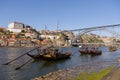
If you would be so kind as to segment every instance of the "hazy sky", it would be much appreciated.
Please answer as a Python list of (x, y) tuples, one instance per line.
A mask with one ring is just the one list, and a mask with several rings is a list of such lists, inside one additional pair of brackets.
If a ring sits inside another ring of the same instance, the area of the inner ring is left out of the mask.
[(47, 29), (51, 30), (55, 30), (57, 25), (57, 22), (59, 22), (59, 29), (63, 30), (67, 29), (69, 30), (73, 29), (77, 29), (89, 27), (93, 27), (105, 25), (116, 24), (120, 24), (120, 0), (0, 0), (0, 26), (7, 27), (10, 22), (16, 21), (21, 22), (25, 24), (29, 25), (37, 29), (37, 30), (44, 29), (44, 26), (47, 25)]

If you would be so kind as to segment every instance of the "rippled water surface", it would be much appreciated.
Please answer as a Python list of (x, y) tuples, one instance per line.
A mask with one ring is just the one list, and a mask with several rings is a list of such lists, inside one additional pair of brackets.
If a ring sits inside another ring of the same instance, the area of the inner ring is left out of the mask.
[[(73, 67), (78, 65), (82, 65), (86, 63), (90, 63), (94, 61), (100, 61), (104, 60), (113, 61), (117, 59), (119, 56), (120, 58), (120, 50), (118, 49), (117, 51), (113, 52), (109, 52), (109, 51), (108, 47), (100, 47), (99, 50), (100, 48), (103, 52), (102, 55), (96, 56), (84, 55), (80, 55), (80, 53), (78, 51), (79, 48), (74, 47), (70, 48), (63, 48), (60, 50), (65, 51), (71, 51), (72, 53), (72, 55), (70, 59), (63, 60), (57, 61), (43, 61), (45, 60), (35, 61), (31, 60), (31, 62), (30, 62), (26, 65), (20, 69), (19, 70), (15, 70), (15, 68), (26, 62), (26, 61), (30, 59), (30, 57), (26, 55), (16, 60), (10, 64), (8, 65), (1, 65), (23, 54), (29, 50), (34, 49), (32, 48), (9, 48), (1, 47), (0, 50), (0, 80), (29, 80), (38, 76), (43, 75), (47, 73), (55, 71), (60, 69), (64, 69), (69, 67)], [(35, 53), (37, 52), (32, 52)]]

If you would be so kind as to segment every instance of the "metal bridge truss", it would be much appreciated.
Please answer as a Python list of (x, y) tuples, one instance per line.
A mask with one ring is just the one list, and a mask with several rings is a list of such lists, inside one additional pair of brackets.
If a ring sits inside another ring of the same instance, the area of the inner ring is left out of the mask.
[[(73, 33), (74, 33), (75, 37), (74, 39), (78, 37), (75, 35), (76, 32), (79, 33), (80, 36), (82, 36), (87, 33), (94, 31), (105, 31), (106, 33), (106, 31), (113, 35), (114, 33), (114, 38), (116, 35), (118, 39), (119, 38), (120, 40), (120, 34), (116, 33), (118, 32), (112, 31), (115, 29), (111, 30), (108, 29), (112, 28), (120, 28), (120, 24), (117, 24), (113, 25), (109, 25), (103, 26), (93, 27), (80, 29), (71, 30), (67, 30), (69, 31)], [(90, 44), (113, 44), (111, 43), (87, 43)], [(79, 44), (83, 44), (85, 43), (81, 43)], [(81, 39), (83, 38), (81, 37), (80, 37)], [(75, 42), (74, 44), (76, 44)], [(85, 44), (87, 44), (86, 42)], [(77, 44), (78, 44), (78, 43), (77, 42)]]
[(88, 28), (79, 29), (71, 30), (67, 30), (72, 32), (74, 32), (72, 33), (79, 32), (79, 36), (80, 34), (81, 36), (85, 34), (86, 33), (88, 33), (94, 31), (102, 31), (100, 30), (105, 31), (106, 31), (113, 35), (114, 33), (114, 38), (116, 35), (119, 39), (120, 38), (120, 34), (112, 30), (109, 30), (109, 28), (119, 28), (120, 26), (120, 24), (117, 24), (113, 25), (101, 26)]

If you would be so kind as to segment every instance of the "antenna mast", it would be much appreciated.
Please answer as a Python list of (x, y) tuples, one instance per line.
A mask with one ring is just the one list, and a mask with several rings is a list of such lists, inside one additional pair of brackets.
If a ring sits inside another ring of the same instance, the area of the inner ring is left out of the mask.
[(46, 33), (47, 25), (45, 25), (45, 39), (46, 37)]
[(58, 36), (59, 25), (59, 21), (57, 21), (57, 34)]

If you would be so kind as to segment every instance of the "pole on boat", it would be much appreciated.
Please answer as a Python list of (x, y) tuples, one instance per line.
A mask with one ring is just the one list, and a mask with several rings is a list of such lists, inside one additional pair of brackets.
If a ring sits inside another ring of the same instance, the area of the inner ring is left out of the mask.
[(21, 68), (33, 59), (29, 59), (28, 61), (16, 68), (14, 69), (17, 70)]
[(28, 53), (40, 47), (42, 46), (40, 46), (38, 47), (33, 49), (25, 53), (14, 59), (8, 62), (3, 64), (3, 65), (7, 65), (16, 60)]

